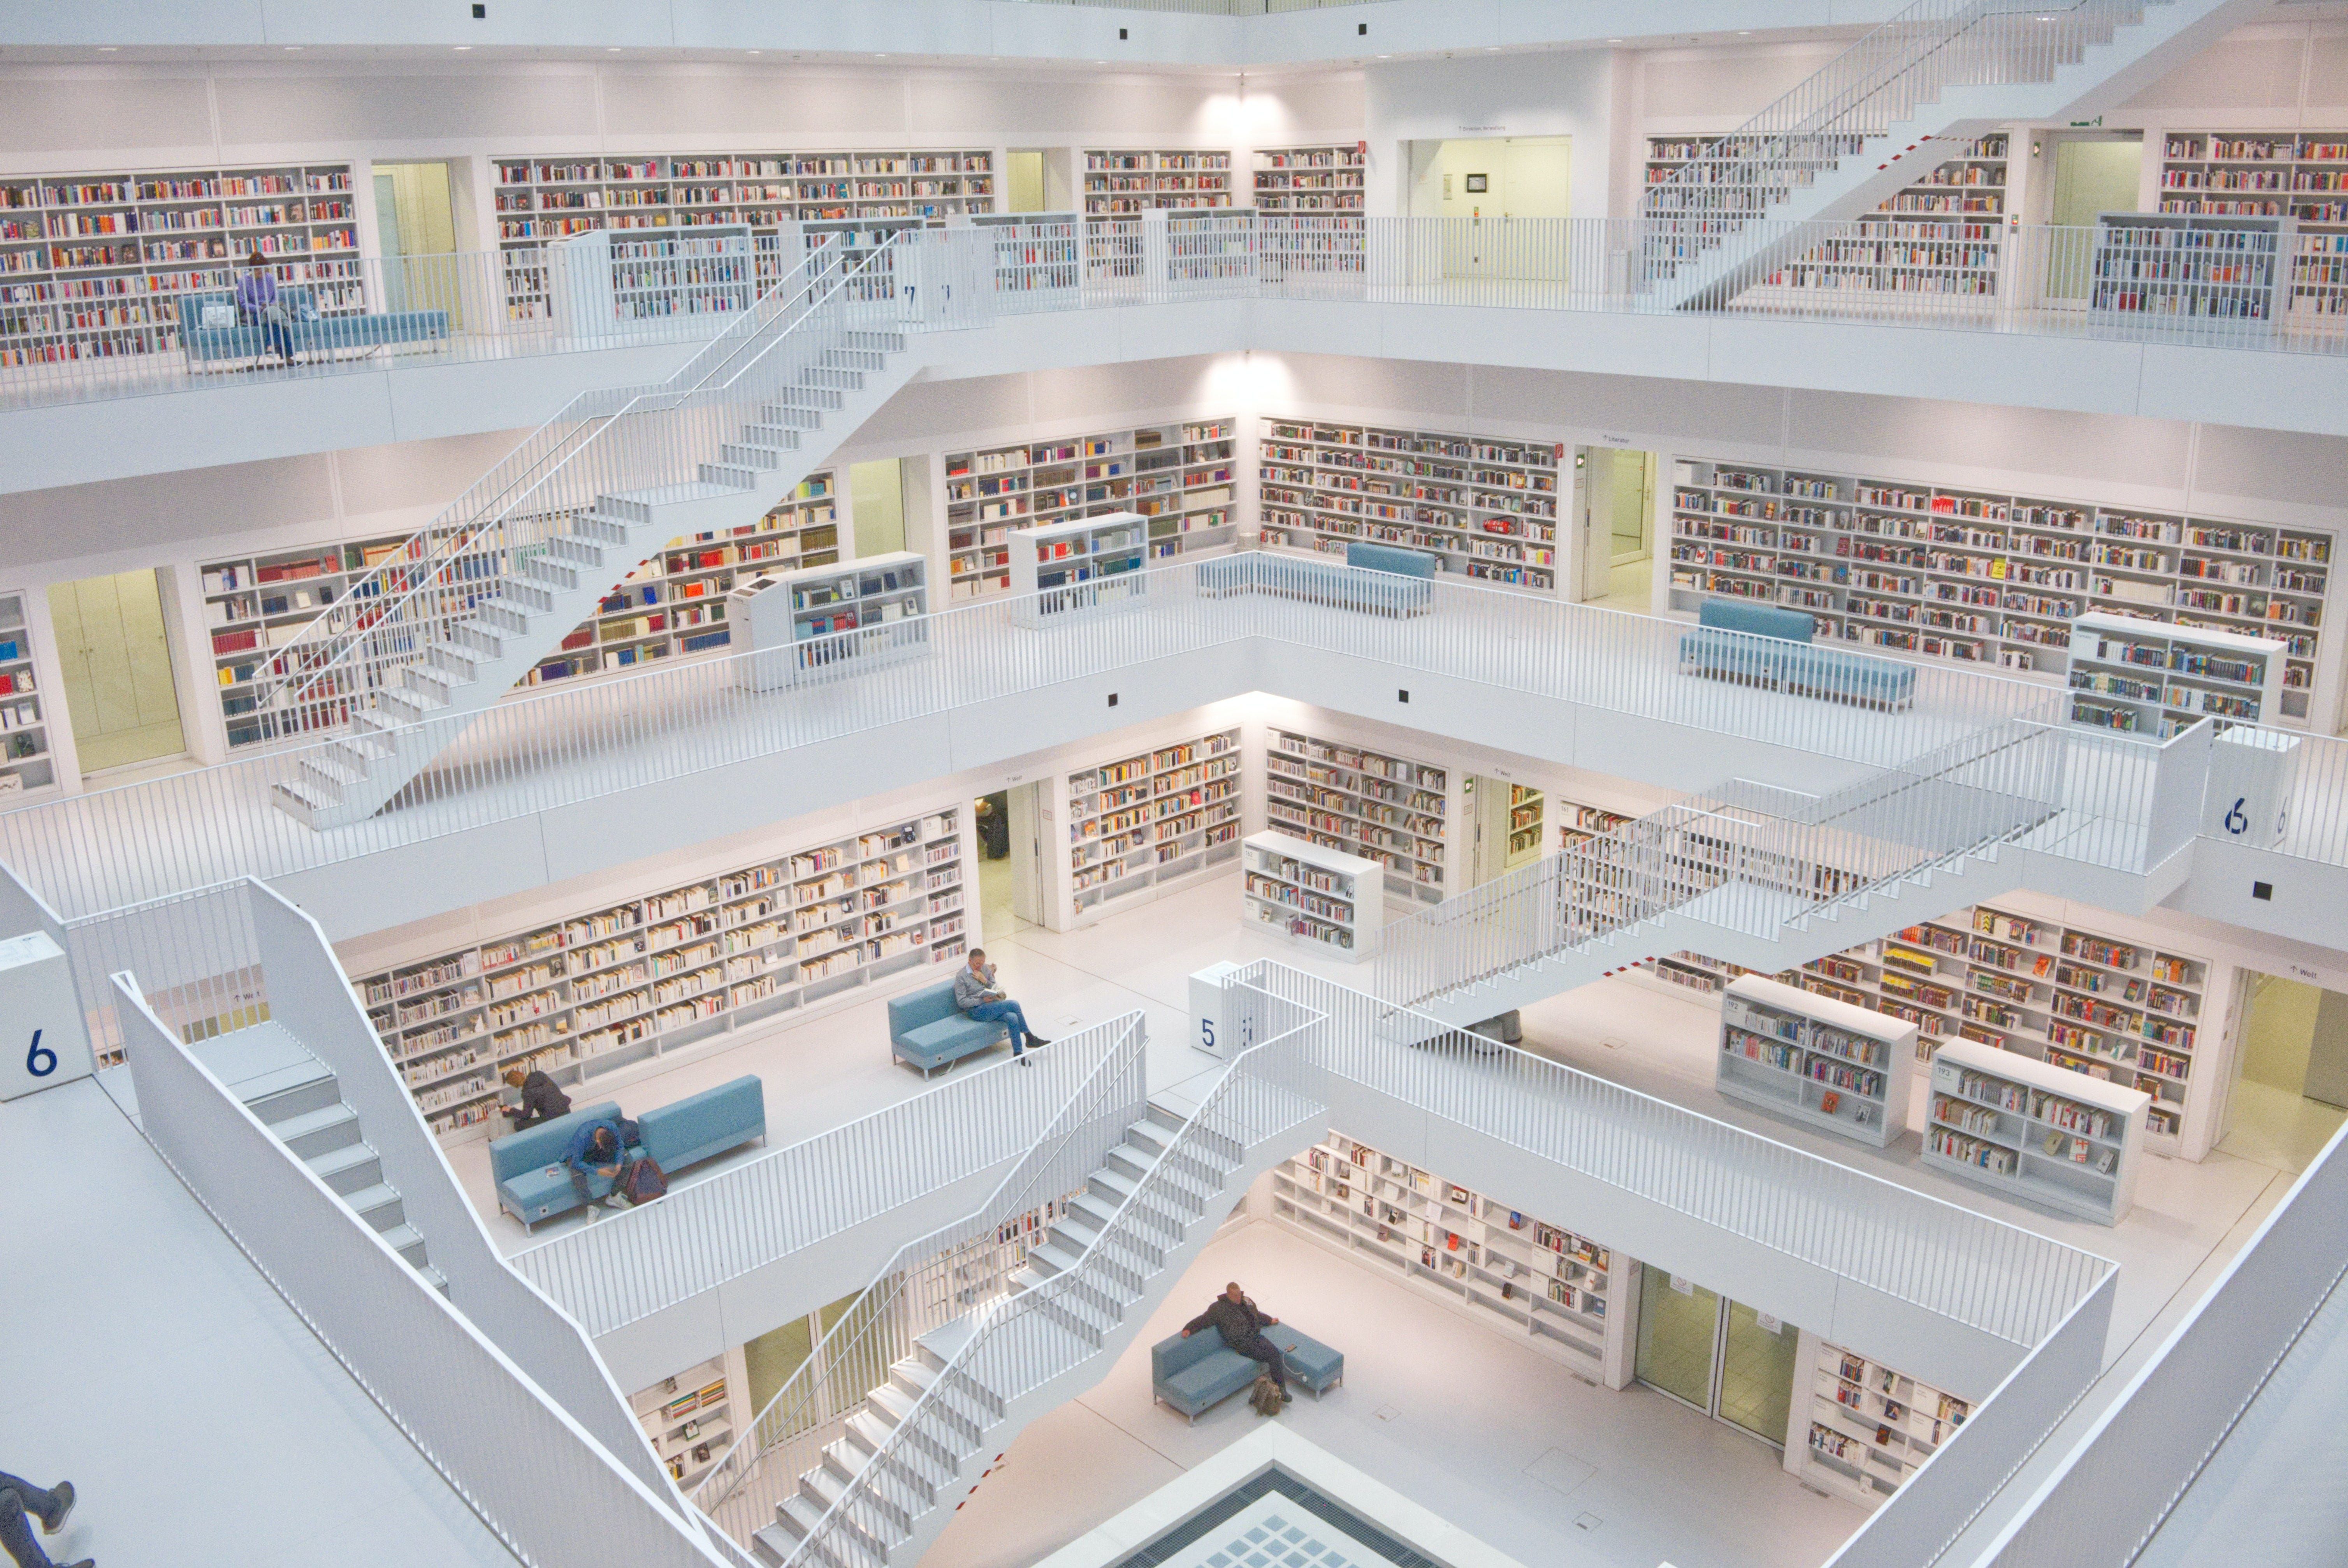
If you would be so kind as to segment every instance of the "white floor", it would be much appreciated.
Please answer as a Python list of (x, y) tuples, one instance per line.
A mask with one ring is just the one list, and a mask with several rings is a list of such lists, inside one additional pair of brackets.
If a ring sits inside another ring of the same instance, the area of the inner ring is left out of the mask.
[(923, 1568), (1019, 1568), (1100, 1523), (1251, 1430), (1260, 1420), (1242, 1398), (1226, 1401), (1191, 1425), (1150, 1398), (1149, 1345), (1178, 1331), (1228, 1279), (1239, 1278), (1266, 1310), (1345, 1352), (1346, 1381), (1320, 1400), (1301, 1392), (1281, 1418), (1313, 1442), (1532, 1568), (1653, 1568), (1659, 1563), (1731, 1568), (1804, 1568), (1824, 1561), (1865, 1516), (1856, 1505), (1811, 1493), (1783, 1470), (1778, 1450), (1643, 1387), (1612, 1392), (1578, 1380), (1566, 1367), (1270, 1222), (1241, 1225), (1210, 1246), (1096, 1389), (1029, 1426), (923, 1559)]
[(515, 1561), (251, 1265), (95, 1082), (83, 1080), (0, 1105), (0, 1185), (16, 1197), (0, 1206), (0, 1245), (11, 1270), (5, 1395), (0, 1398), (0, 1465), (43, 1485), (69, 1478), (79, 1494), (72, 1525), (45, 1546), (60, 1563), (91, 1555), (108, 1568), (154, 1563), (273, 1568), (512, 1564)]

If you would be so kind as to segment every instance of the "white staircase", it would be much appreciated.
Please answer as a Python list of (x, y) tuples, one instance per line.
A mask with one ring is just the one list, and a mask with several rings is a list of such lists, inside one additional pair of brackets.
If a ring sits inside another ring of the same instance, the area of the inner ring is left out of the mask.
[(907, 380), (912, 371), (888, 273), (875, 273), (884, 249), (847, 268), (807, 267), (763, 296), (759, 307), (662, 387), (590, 394), (557, 416), (435, 521), (273, 654), (258, 701), (283, 733), (328, 735), (271, 789), (274, 805), (315, 830), (358, 822), (386, 806), (467, 728), (581, 624), (621, 580), (674, 539), (747, 525), (786, 497)]
[(190, 1047), (191, 1053), (362, 1221), (374, 1230), (433, 1287), (448, 1294), (448, 1282), (428, 1262), (426, 1238), (410, 1223), (400, 1192), (385, 1181), (380, 1158), (366, 1140), (357, 1112), (344, 1100), (337, 1078), (279, 1023), (264, 1022), (219, 1035)]
[(1663, 307), (1707, 309), (1725, 304), (1787, 259), (1819, 244), (1831, 231), (1807, 225), (1848, 222), (1873, 210), (1986, 131), (2007, 123), (2077, 119), (2123, 101), (2227, 32), (2271, 10), (2270, 0), (2058, 0), (2034, 6), (2023, 0), (1917, 0), (1707, 151), (1643, 192), (1641, 241), (1648, 282)]

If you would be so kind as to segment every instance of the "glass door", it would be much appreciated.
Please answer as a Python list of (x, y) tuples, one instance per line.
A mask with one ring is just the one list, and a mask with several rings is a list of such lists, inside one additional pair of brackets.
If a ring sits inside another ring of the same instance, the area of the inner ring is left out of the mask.
[(1637, 1379), (1703, 1412), (1775, 1446), (1783, 1447), (1791, 1410), (1799, 1335), (1793, 1326), (1678, 1276), (1651, 1267), (1643, 1272), (1635, 1364)]

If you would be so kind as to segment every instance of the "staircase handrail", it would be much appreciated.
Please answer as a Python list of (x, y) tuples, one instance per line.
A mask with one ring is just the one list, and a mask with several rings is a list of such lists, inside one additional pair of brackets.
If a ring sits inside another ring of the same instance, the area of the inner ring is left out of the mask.
[[(942, 1404), (949, 1387), (971, 1396), (983, 1405), (996, 1405), (1031, 1391), (1076, 1365), (1050, 1366), (1045, 1345), (1066, 1335), (1047, 1329), (1051, 1308), (1073, 1296), (1117, 1322), (1129, 1303), (1094, 1281), (1113, 1269), (1159, 1266), (1168, 1249), (1140, 1233), (1139, 1214), (1158, 1208), (1175, 1171), (1202, 1164), (1202, 1152), (1220, 1143), (1232, 1155), (1217, 1171), (1218, 1179), (1236, 1168), (1248, 1147), (1282, 1130), (1264, 1121), (1261, 1106), (1236, 1107), (1238, 1085), (1265, 1085), (1264, 1101), (1280, 1096), (1292, 1105), (1304, 1096), (1260, 1074), (1267, 1068), (1299, 1057), (1303, 1035), (1328, 1015), (1237, 982), (1227, 989), (1247, 992), (1283, 1026), (1252, 1031), (1262, 1037), (1235, 1055), (1162, 1152), (1081, 1252), (1074, 1266), (988, 1306), (981, 1322), (787, 1557), (781, 1568), (819, 1561), (830, 1566), (860, 1557), (872, 1568), (888, 1568), (887, 1561), (862, 1550), (862, 1541), (876, 1539), (879, 1506), (870, 1499), (906, 1469), (898, 1458), (928, 1411)], [(902, 1505), (916, 1514), (932, 1505), (930, 1500), (909, 1495)], [(1025, 1382), (1005, 1392), (1002, 1373)], [(997, 1375), (991, 1379), (976, 1369), (983, 1361)]]
[[(693, 1493), (697, 1507), (722, 1522), (744, 1511), (733, 1502), (762, 1470), (768, 1456), (798, 1438), (852, 1414), (918, 1335), (983, 1305), (973, 1298), (932, 1323), (918, 1322), (917, 1287), (1008, 1222), (1064, 1197), (1069, 1189), (1038, 1193), (1037, 1186), (1059, 1168), (1068, 1146), (1088, 1130), (1097, 1130), (1107, 1110), (1115, 1121), (1114, 1147), (1147, 1095), (1140, 1086), (1147, 1038), (1145, 1016), (1138, 1009), (1056, 1042), (1054, 1049), (1079, 1049), (1086, 1035), (1098, 1035), (1113, 1042), (1034, 1146), (1000, 1179), (986, 1199), (959, 1218), (901, 1246), (812, 1346), (808, 1357), (736, 1437)], [(1086, 1168), (1094, 1169), (1107, 1154), (1106, 1145)], [(796, 1467), (786, 1478), (789, 1487), (798, 1484)]]
[[(835, 246), (829, 237), (672, 377), (657, 386), (597, 389), (576, 397), (404, 545), (399, 555), (370, 571), (281, 648), (265, 651), (268, 665), (285, 672), (256, 680), (255, 710), (291, 709), (334, 696), (322, 692), (385, 627), (406, 628), (417, 600), (478, 580), (452, 570), (466, 556), (492, 556), (511, 545), (503, 536), (508, 523), (613, 427), (632, 415), (673, 411), (711, 390), (730, 387), (756, 369), (771, 351), (890, 254), (899, 237), (891, 233), (851, 266), (833, 266)], [(322, 643), (331, 649), (319, 663), (303, 668), (304, 655), (320, 652)]]
[[(1648, 220), (1674, 228), (1709, 221), (1701, 211), (1661, 211), (1657, 196), (1693, 190), (1765, 191), (1777, 170), (1794, 170), (1786, 182), (1856, 150), (1868, 136), (1883, 134), (1947, 87), (2048, 79), (2068, 52), (2141, 17), (2147, 0), (2056, 0), (2027, 7), (2003, 0), (1915, 0), (1694, 159), (1643, 190), (1641, 205)], [(2018, 34), (2006, 31), (2015, 18), (2027, 19)], [(1744, 213), (1760, 218), (1765, 201)]]

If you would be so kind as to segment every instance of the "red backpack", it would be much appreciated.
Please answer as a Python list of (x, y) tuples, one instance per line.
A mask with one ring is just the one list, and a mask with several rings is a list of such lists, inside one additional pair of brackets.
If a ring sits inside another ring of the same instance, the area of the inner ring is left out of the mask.
[(663, 1197), (668, 1189), (665, 1174), (658, 1164), (647, 1155), (629, 1162), (622, 1172), (616, 1188), (632, 1206), (639, 1206)]

